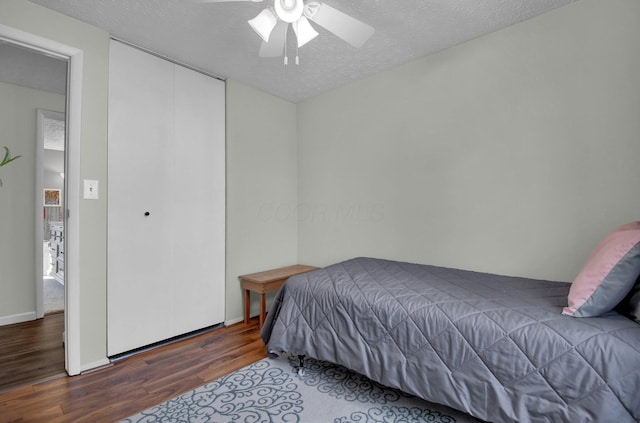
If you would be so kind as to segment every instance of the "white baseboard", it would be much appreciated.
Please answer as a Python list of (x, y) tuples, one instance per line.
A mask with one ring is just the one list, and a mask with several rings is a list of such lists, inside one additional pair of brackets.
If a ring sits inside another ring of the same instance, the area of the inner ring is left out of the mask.
[(31, 312), (5, 316), (0, 316), (0, 326), (29, 321), (36, 320), (36, 312), (35, 311)]
[(240, 318), (229, 319), (231, 320), (226, 320), (224, 323), (225, 326), (227, 326), (241, 322), (245, 321), (243, 317), (238, 317)]
[(99, 370), (107, 366), (111, 366), (111, 362), (108, 358), (104, 357), (106, 358), (89, 363), (81, 365), (80, 369), (80, 373), (83, 374), (89, 373), (93, 371)]

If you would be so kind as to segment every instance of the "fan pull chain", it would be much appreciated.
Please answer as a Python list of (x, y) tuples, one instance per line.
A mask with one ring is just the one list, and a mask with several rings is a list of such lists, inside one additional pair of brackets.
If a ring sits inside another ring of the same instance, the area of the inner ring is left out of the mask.
[[(284, 66), (288, 66), (288, 46), (285, 37), (284, 50)], [(297, 67), (300, 63), (299, 54), (299, 47), (296, 39), (296, 46), (295, 63)]]
[[(287, 46), (286, 37), (285, 35), (284, 48), (284, 66), (287, 66), (288, 64), (288, 51)], [(286, 35), (286, 32), (285, 33)]]

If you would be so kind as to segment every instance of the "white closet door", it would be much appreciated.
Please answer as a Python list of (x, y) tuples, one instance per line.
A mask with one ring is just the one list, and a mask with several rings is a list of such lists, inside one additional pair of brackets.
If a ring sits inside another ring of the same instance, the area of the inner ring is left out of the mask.
[[(175, 332), (184, 333), (224, 320), (225, 212), (225, 133), (219, 129), (225, 127), (224, 101), (211, 101), (225, 98), (224, 84), (220, 81), (176, 65), (175, 72), (175, 131), (174, 160), (181, 164), (175, 173), (174, 220), (177, 224), (173, 226), (173, 263), (177, 271), (173, 295), (176, 309), (181, 312), (175, 315)], [(207, 305), (198, 307), (193, 305), (202, 304), (205, 300)]]
[(171, 63), (117, 42), (112, 42), (110, 58), (108, 214), (108, 355), (115, 355), (222, 322), (224, 317), (224, 83)]

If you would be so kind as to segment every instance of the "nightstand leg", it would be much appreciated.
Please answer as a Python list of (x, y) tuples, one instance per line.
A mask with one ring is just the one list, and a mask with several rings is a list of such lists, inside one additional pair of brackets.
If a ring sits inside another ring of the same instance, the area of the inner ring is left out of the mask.
[(244, 291), (244, 322), (245, 324), (249, 324), (250, 318), (250, 292), (247, 288)]
[(260, 297), (260, 320), (259, 324), (261, 329), (263, 325), (265, 320), (266, 314), (266, 294), (261, 292)]

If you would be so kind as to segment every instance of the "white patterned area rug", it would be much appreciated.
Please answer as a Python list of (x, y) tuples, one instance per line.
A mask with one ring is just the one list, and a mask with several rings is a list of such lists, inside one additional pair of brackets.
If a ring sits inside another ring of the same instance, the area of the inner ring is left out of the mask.
[(281, 357), (277, 359), (264, 359), (201, 387), (130, 417), (122, 422), (225, 422), (244, 423), (249, 422), (324, 423), (328, 422), (339, 423), (353, 422), (364, 423), (382, 422), (387, 423), (413, 422), (456, 423), (479, 422), (475, 418), (443, 406), (430, 403), (396, 390), (378, 384), (361, 375), (349, 371), (343, 367), (307, 358), (304, 362), (304, 373), (300, 376), (296, 373), (297, 357)]

